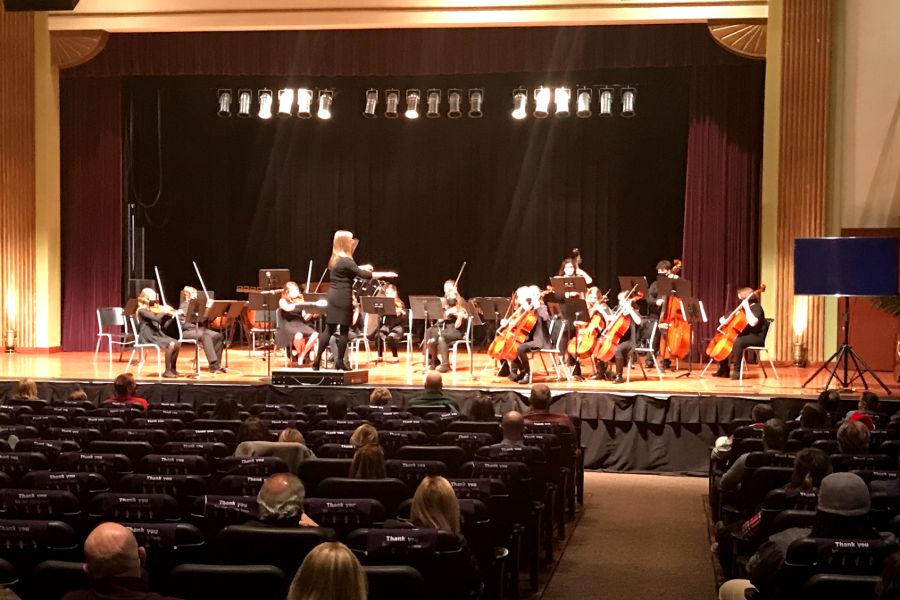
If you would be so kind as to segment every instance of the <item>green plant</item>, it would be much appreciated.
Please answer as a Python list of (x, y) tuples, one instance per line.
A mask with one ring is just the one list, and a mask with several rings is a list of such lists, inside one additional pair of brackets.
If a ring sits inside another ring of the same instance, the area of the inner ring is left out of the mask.
[(893, 296), (881, 296), (872, 299), (873, 304), (879, 309), (888, 313), (896, 317), (900, 317), (900, 295), (895, 295)]

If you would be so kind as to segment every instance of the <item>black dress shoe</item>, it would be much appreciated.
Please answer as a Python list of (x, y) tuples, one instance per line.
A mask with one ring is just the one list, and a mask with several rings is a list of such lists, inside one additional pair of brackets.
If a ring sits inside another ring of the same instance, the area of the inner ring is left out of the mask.
[(165, 371), (162, 376), (164, 378), (175, 378), (179, 377), (179, 373), (178, 373), (174, 371)]
[(508, 376), (508, 378), (510, 381), (518, 383), (520, 381), (521, 375), (521, 374), (515, 372), (511, 372)]
[(321, 366), (320, 361), (314, 361), (313, 365), (312, 366), (312, 370), (317, 371), (319, 371)]
[(625, 382), (624, 376), (620, 375), (616, 375), (611, 381), (615, 384), (620, 384)]

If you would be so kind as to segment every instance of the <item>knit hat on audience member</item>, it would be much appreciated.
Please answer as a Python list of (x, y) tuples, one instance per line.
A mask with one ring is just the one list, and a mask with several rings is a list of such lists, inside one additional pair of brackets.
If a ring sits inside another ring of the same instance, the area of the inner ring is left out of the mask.
[(844, 516), (861, 516), (867, 514), (870, 508), (870, 497), (867, 485), (858, 475), (847, 472), (841, 472), (828, 475), (822, 481), (819, 489), (818, 500), (818, 510), (827, 513)]

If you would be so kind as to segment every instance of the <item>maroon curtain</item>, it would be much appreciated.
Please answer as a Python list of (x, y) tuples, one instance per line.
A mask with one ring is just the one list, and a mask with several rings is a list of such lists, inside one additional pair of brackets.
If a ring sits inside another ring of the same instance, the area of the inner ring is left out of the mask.
[(93, 349), (97, 330), (95, 310), (99, 307), (120, 305), (122, 273), (122, 145), (121, 80), (117, 78), (99, 79), (65, 79), (61, 81), (60, 99), (61, 129), (61, 171), (62, 329), (62, 348), (67, 351)]
[(748, 61), (727, 52), (714, 42), (705, 24), (627, 26), (425, 29), (329, 31), (230, 32), (127, 34), (112, 34), (106, 48), (96, 58), (82, 66), (62, 72), (68, 77), (203, 75), (266, 76), (376, 76), (553, 72), (587, 70), (602, 68), (679, 67), (702, 65), (744, 64)]
[(757, 63), (739, 67), (701, 67), (693, 69), (690, 96), (688, 146), (685, 191), (685, 211), (683, 253), (684, 276), (693, 283), (694, 295), (703, 300), (710, 322), (694, 334), (698, 342), (709, 338), (718, 323), (718, 316), (735, 308), (737, 289), (744, 286), (756, 287), (759, 283), (759, 231), (764, 65)]

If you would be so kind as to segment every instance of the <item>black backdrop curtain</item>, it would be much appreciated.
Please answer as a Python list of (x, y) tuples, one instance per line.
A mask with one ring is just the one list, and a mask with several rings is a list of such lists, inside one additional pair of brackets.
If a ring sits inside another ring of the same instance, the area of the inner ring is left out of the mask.
[[(417, 80), (354, 78), (322, 82), (337, 89), (333, 120), (222, 119), (215, 116), (215, 87), (280, 87), (283, 82), (258, 79), (138, 79), (128, 85), (134, 117), (133, 191), (146, 201), (162, 186), (161, 202), (144, 213), (149, 218), (148, 259), (159, 267), (173, 288), (194, 280), (190, 259), (199, 261), (208, 286), (231, 296), (235, 285), (256, 283), (258, 268), (290, 267), (296, 279), (306, 279), (308, 260), (315, 260), (314, 280), (327, 262), (333, 230), (350, 228), (361, 240), (357, 258), (399, 271), (401, 293), (434, 293), (468, 261), (461, 285), (464, 295), (507, 294), (519, 284), (546, 282), (573, 245), (582, 248), (585, 267), (603, 288), (614, 287), (616, 274), (646, 274), (660, 257), (673, 257), (681, 250), (688, 82), (685, 69), (569, 74), (566, 81), (623, 80), (638, 83), (637, 118), (510, 119), (511, 90), (523, 81), (535, 88), (541, 74)], [(486, 87), (483, 119), (364, 119), (361, 111), (366, 87), (469, 87), (476, 84)], [(162, 122), (162, 170), (157, 165), (157, 113)]]

